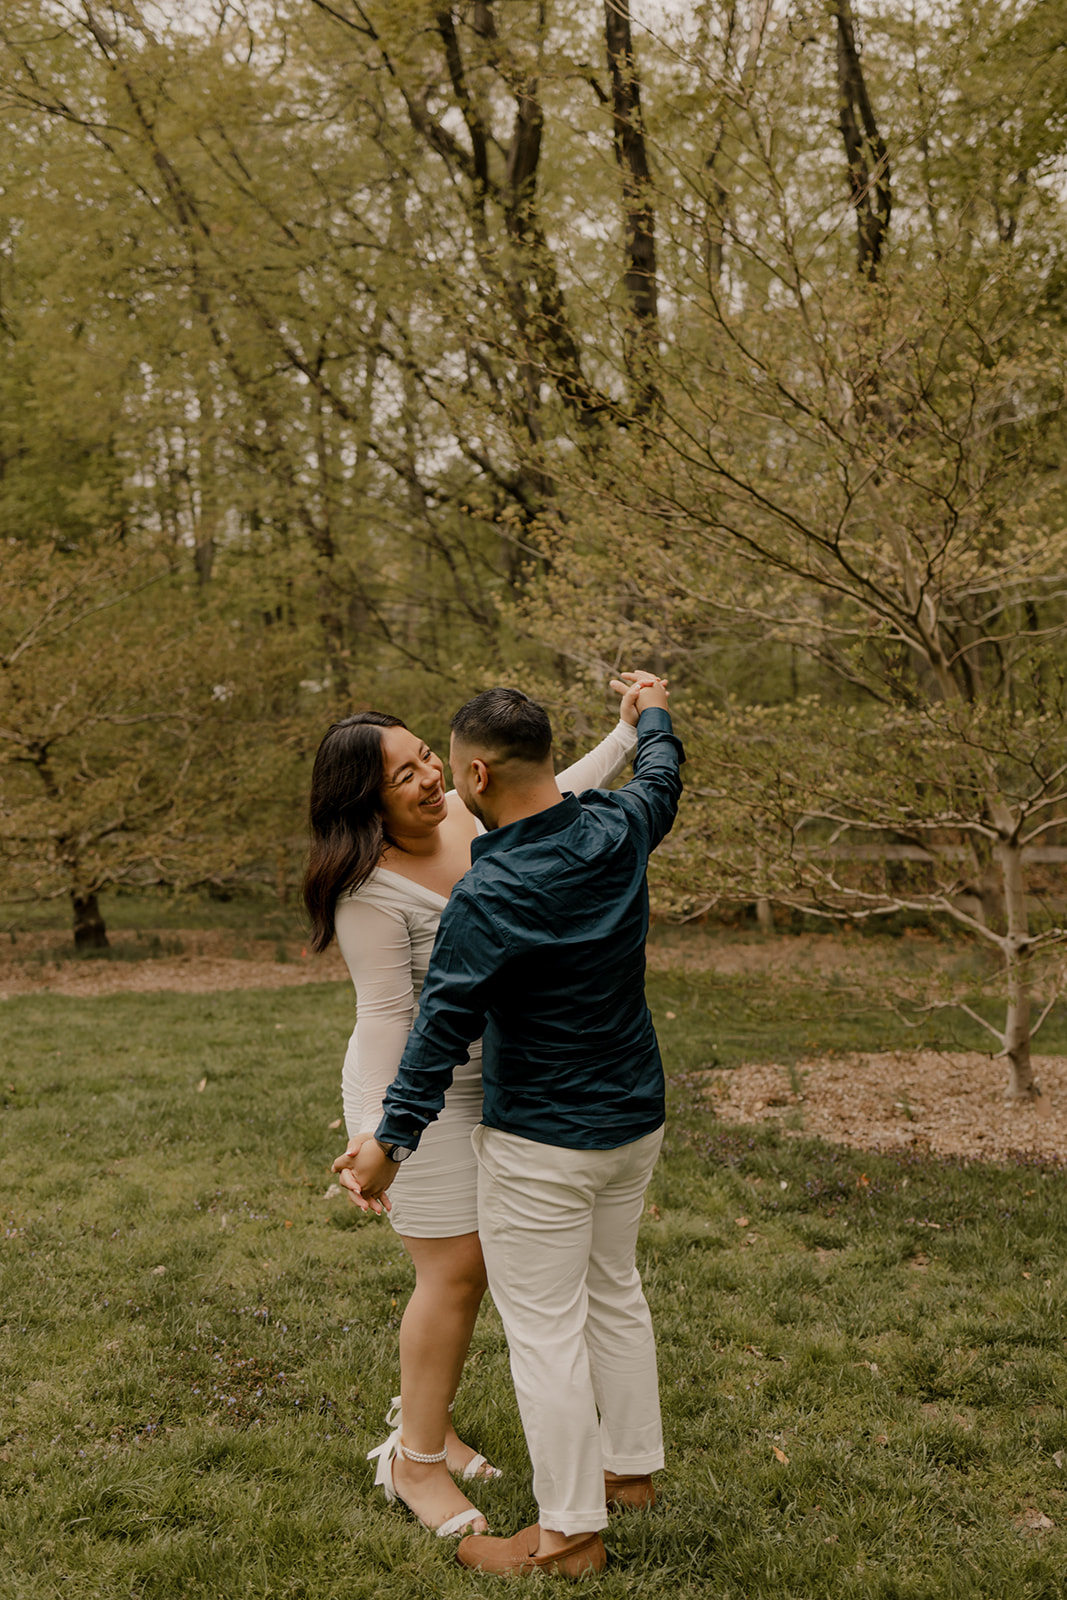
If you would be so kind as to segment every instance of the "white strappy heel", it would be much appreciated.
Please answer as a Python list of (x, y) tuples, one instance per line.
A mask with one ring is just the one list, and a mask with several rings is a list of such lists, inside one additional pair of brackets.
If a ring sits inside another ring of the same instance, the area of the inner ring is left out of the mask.
[[(402, 1444), (399, 1424), (383, 1443), (368, 1453), (367, 1460), (378, 1460), (374, 1485), (382, 1487), (388, 1504), (398, 1500), (407, 1506), (395, 1485), (392, 1466), (398, 1455), (413, 1461), (428, 1464), (446, 1461), (447, 1451), (429, 1454), (412, 1451)], [(474, 1506), (455, 1515), (433, 1530), (441, 1538), (453, 1537), (471, 1531), (471, 1524), (485, 1519), (483, 1514)], [(399, 1414), (397, 1398), (387, 1420), (391, 1421), (393, 1408)]]
[[(503, 1477), (502, 1470), (489, 1463), (484, 1455), (477, 1453), (463, 1469), (454, 1469), (462, 1482), (469, 1482), (479, 1478), (483, 1481)], [(393, 1396), (386, 1418), (387, 1425), (399, 1429), (402, 1425), (401, 1396)], [(454, 1411), (455, 1400), (448, 1405), (449, 1414)]]

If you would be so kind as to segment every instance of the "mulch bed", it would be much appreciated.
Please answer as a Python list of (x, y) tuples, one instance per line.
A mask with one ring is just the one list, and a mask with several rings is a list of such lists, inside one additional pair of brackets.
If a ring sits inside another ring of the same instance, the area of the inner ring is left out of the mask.
[(703, 1090), (721, 1120), (733, 1123), (778, 1123), (785, 1133), (812, 1135), (857, 1149), (891, 1151), (914, 1148), (996, 1162), (1025, 1153), (1061, 1158), (1067, 1153), (1067, 1057), (1034, 1057), (1035, 1076), (1043, 1094), (1035, 1102), (1006, 1100), (1007, 1067), (1004, 1061), (976, 1052), (946, 1052), (918, 1049), (812, 1058), (791, 1068), (770, 1063), (702, 1072)]

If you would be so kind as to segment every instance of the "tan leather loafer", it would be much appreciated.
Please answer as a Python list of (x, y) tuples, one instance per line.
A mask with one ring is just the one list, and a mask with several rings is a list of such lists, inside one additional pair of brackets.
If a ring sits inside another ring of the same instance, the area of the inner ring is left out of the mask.
[(635, 1475), (616, 1474), (605, 1470), (605, 1494), (608, 1510), (631, 1510), (650, 1509), (656, 1504), (656, 1494), (651, 1474)]
[(468, 1536), (461, 1541), (457, 1549), (457, 1560), (465, 1567), (487, 1573), (529, 1574), (538, 1571), (552, 1572), (570, 1579), (602, 1571), (606, 1564), (606, 1551), (599, 1533), (579, 1534), (569, 1539), (566, 1546), (550, 1554), (536, 1555), (541, 1531), (537, 1523), (524, 1529), (509, 1539), (480, 1535)]

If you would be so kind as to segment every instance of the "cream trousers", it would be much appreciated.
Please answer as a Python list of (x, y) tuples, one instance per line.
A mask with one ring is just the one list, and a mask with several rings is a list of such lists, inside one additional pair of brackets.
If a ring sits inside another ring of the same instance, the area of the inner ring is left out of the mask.
[(479, 1229), (491, 1292), (507, 1335), (514, 1385), (533, 1468), (533, 1485), (541, 1526), (567, 1534), (598, 1530), (607, 1525), (603, 1471), (644, 1474), (664, 1465), (654, 1335), (634, 1256), (644, 1194), (662, 1143), (663, 1129), (613, 1150), (571, 1150), (538, 1143), (480, 1125), (472, 1136), (479, 1165), (478, 1188)]

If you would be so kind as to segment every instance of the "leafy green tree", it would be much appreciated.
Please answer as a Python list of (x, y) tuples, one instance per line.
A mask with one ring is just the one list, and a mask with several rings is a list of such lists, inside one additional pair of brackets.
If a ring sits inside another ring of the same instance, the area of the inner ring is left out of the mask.
[(649, 659), (688, 679), (694, 744), (733, 779), (694, 796), (678, 877), (699, 899), (730, 887), (841, 917), (910, 905), (967, 923), (1003, 957), (1004, 1049), (1017, 1094), (1031, 1091), (1029, 989), (1056, 929), (1031, 925), (1026, 874), (1065, 820), (1060, 792), (1063, 523), (1062, 5), (996, 1), (933, 11), (706, 0), (640, 26), (627, 0), (590, 4), (345, 0), (218, 6), (7, 0), (0, 22), (5, 127), (2, 278), (7, 367), (0, 390), (0, 500), (8, 535), (76, 552), (111, 523), (201, 595), (198, 625), (221, 652), (230, 615), (287, 643), (290, 663), (343, 707), (370, 699), (435, 719), (467, 687), (522, 672), (578, 727), (606, 670)]
[(291, 642), (257, 618), (209, 615), (194, 585), (177, 580), (170, 565), (152, 552), (134, 552), (112, 537), (78, 553), (7, 543), (0, 582), (0, 890), (8, 900), (68, 898), (72, 904), (75, 943), (97, 947), (107, 943), (97, 897), (105, 886), (156, 884), (180, 888), (226, 881), (272, 858), (277, 843), (291, 835), (302, 808), (302, 729)]

